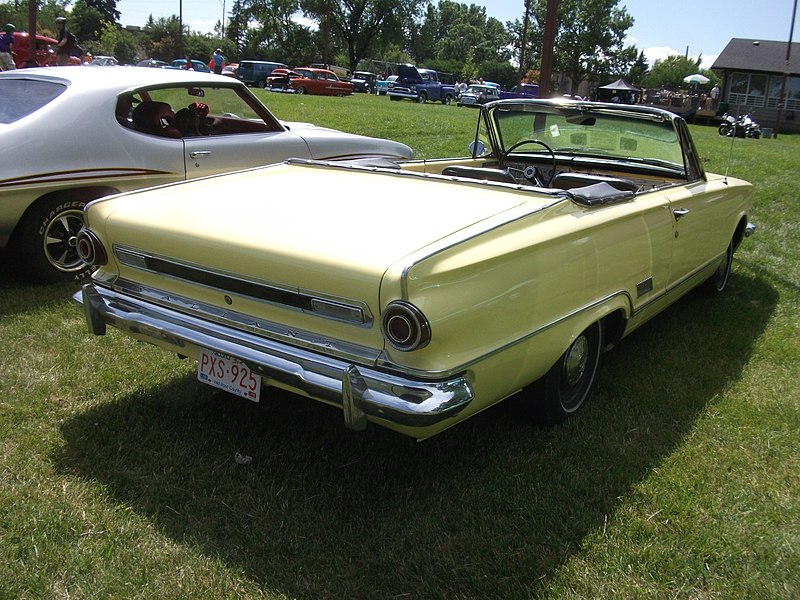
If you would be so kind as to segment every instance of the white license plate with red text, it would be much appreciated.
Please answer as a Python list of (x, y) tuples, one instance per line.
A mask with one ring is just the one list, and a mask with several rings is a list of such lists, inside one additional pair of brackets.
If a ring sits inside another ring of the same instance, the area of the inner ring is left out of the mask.
[(201, 349), (198, 358), (197, 377), (199, 381), (254, 402), (260, 402), (260, 393), (261, 381), (260, 377), (254, 374), (246, 364), (235, 358), (209, 350)]

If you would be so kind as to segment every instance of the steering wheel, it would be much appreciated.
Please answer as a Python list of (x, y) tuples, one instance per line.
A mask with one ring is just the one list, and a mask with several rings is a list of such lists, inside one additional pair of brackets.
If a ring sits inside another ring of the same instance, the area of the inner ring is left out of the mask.
[(514, 150), (526, 144), (537, 144), (545, 148), (550, 155), (552, 163), (552, 170), (548, 179), (544, 187), (549, 187), (556, 173), (557, 167), (557, 161), (554, 152), (550, 146), (541, 140), (530, 138), (531, 139), (525, 138), (513, 144), (509, 148), (505, 150), (505, 156), (507, 157)]

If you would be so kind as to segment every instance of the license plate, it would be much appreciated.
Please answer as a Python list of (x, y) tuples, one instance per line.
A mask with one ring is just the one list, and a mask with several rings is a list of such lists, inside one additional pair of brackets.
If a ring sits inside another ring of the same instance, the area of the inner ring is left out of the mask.
[(254, 402), (259, 402), (260, 396), (261, 378), (253, 373), (247, 365), (238, 359), (212, 351), (201, 349), (198, 359), (197, 376), (199, 381)]

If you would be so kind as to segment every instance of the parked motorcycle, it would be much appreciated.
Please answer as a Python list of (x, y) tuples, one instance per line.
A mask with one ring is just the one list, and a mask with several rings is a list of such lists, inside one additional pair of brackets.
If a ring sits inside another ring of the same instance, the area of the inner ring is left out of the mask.
[(757, 139), (761, 137), (761, 128), (759, 124), (753, 120), (749, 113), (742, 116), (738, 119), (726, 112), (722, 117), (722, 121), (718, 129), (719, 135), (731, 137), (735, 135), (736, 137), (743, 138), (747, 137)]

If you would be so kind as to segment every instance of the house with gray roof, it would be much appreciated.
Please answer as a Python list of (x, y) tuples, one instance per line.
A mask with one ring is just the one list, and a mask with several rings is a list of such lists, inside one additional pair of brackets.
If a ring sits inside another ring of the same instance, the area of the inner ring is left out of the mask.
[[(800, 43), (793, 43), (788, 48), (790, 56), (787, 62), (787, 42), (733, 38), (710, 68), (722, 75), (723, 83), (721, 98), (722, 107), (733, 113), (749, 112), (763, 127), (775, 127), (780, 109), (780, 132), (800, 132)], [(781, 99), (781, 90), (785, 80), (783, 99)]]

